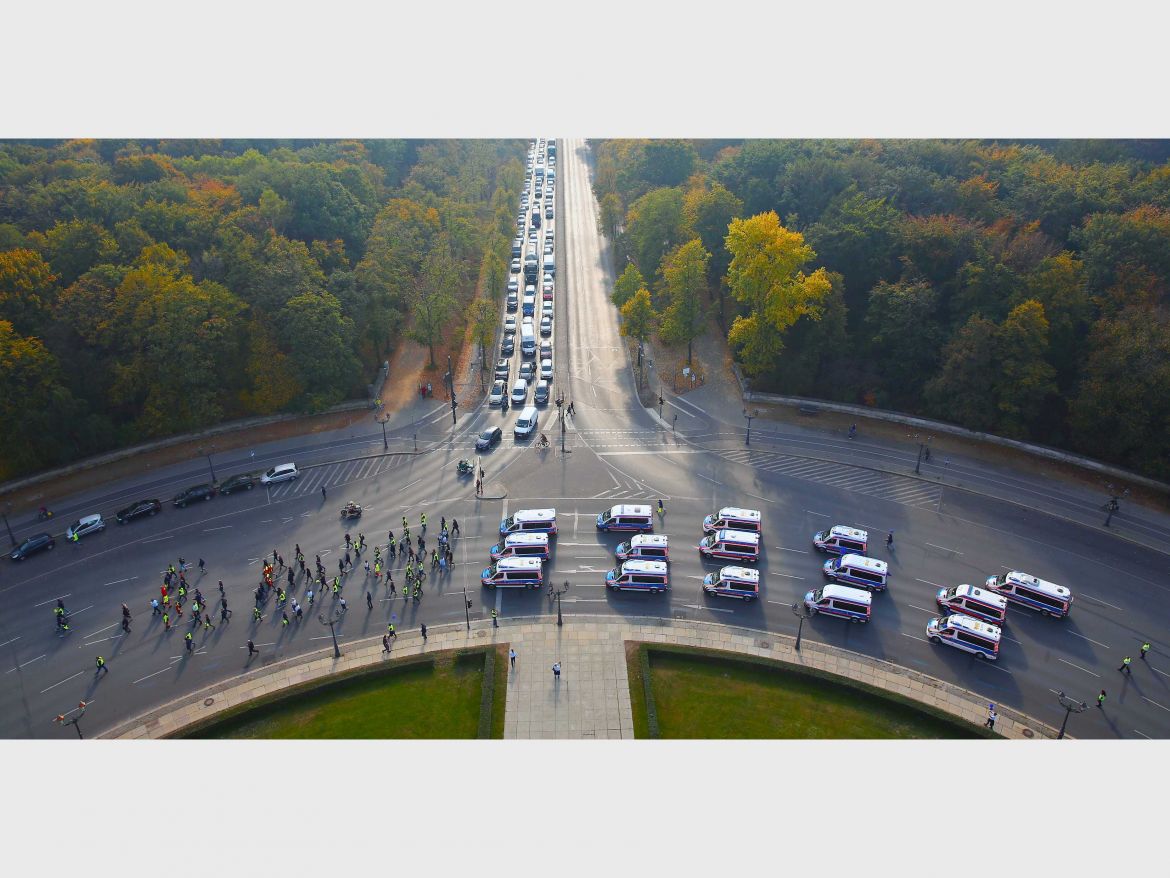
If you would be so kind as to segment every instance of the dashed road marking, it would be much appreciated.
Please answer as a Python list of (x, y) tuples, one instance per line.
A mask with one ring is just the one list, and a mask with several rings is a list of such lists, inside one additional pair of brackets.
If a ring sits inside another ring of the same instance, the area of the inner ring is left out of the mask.
[(1100, 678), (1100, 675), (1090, 670), (1076, 664), (1063, 659), (1059, 659), (1057, 660), (1065, 664), (1083, 671), (1095, 677)]

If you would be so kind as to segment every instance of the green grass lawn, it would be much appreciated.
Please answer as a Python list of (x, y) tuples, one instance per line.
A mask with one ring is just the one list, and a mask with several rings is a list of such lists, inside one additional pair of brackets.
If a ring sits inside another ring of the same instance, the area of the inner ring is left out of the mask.
[(650, 656), (652, 689), (662, 738), (681, 739), (914, 739), (969, 738), (980, 737), (976, 731), (917, 710), (912, 707), (827, 680), (757, 664), (698, 655), (652, 650)]
[(481, 653), (429, 662), (414, 663), (380, 673), (364, 675), (336, 682), (272, 703), (261, 705), (190, 734), (195, 738), (326, 739), (475, 739), (478, 731), (484, 658)]

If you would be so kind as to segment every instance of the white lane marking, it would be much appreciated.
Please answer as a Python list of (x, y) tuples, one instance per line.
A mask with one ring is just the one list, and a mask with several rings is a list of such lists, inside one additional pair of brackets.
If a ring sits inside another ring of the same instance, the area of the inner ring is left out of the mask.
[(1012, 674), (1008, 669), (1004, 668), (997, 663), (993, 662), (984, 662), (982, 667), (998, 670), (1005, 673)]
[(784, 547), (777, 546), (773, 549), (805, 554), (809, 554), (808, 550), (804, 550), (788, 548)]
[(680, 604), (679, 606), (696, 609), (697, 610), (708, 610), (713, 612), (734, 613), (733, 609), (710, 607), (701, 605), (687, 604)]
[(928, 543), (925, 543), (925, 545), (945, 551), (953, 553), (958, 555), (962, 555), (963, 553), (952, 548), (937, 545)]
[(169, 667), (145, 676), (137, 680), (133, 681), (131, 685), (134, 685), (159, 674), (161, 674), (172, 668)]
[(1003, 633), (1001, 628), (1001, 639), (1010, 641), (1019, 645), (1022, 645), (1022, 642)]
[(42, 690), (39, 694), (43, 694), (60, 685), (71, 680), (86, 672), (84, 671), (80, 671), (70, 677), (56, 683)]
[(1119, 611), (1124, 611), (1123, 608), (1107, 602), (1086, 593), (1080, 592), (1081, 597), (1094, 601)]
[(908, 634), (904, 632), (900, 632), (902, 636), (905, 636), (912, 639), (918, 640), (925, 643), (930, 643), (926, 639), (919, 637), (915, 635)]
[[(790, 604), (786, 602), (767, 599), (766, 602), (773, 604), (791, 607), (795, 604)], [(798, 601), (793, 603), (799, 603)]]
[(817, 512), (810, 510), (805, 510), (806, 513), (809, 514), (827, 518), (831, 518), (831, 516), (827, 514)]
[(1057, 659), (1061, 662), (1078, 669), (1083, 671), (1095, 677), (1100, 678), (1100, 675), (1090, 670), (1076, 664), (1063, 659)]
[(67, 614), (71, 618), (74, 616), (86, 611), (87, 610), (93, 608), (93, 604), (79, 610), (73, 611)]
[(570, 599), (566, 602), (574, 603), (577, 602), (607, 602), (607, 599), (591, 599), (576, 598)]
[(915, 578), (915, 581), (921, 582), (938, 588), (943, 588), (943, 586), (937, 583), (931, 581), (918, 578)]
[(1142, 695), (1143, 700), (1147, 701), (1147, 702), (1168, 712), (1170, 712), (1170, 708), (1164, 706)]
[(230, 529), (234, 526), (230, 525), (220, 526), (211, 528), (207, 528), (203, 529), (203, 532), (206, 533), (212, 532), (224, 529)]
[(936, 614), (938, 611), (935, 609), (931, 609), (923, 608), (919, 606), (912, 604), (905, 604), (912, 608), (925, 612), (932, 614)]
[(401, 492), (406, 490), (422, 481), (424, 479), (420, 478), (396, 490)]
[(753, 494), (749, 492), (744, 492), (749, 496), (767, 503), (778, 503), (779, 501), (772, 500), (772, 499)]
[(149, 544), (155, 542), (172, 539), (174, 535), (165, 535), (154, 538), (142, 540), (142, 544)]
[(1163, 676), (1170, 677), (1170, 673), (1165, 672), (1152, 667), (1149, 669), (1155, 672)]
[(22, 636), (18, 636), (2, 643), (0, 643), (0, 648), (14, 642), (17, 640), (21, 639)]
[(21, 669), (27, 665), (37, 661), (46, 657), (43, 653), (42, 655), (18, 665), (18, 667), (9, 669), (6, 673), (11, 673), (19, 669)]
[[(308, 640), (314, 640), (333, 639), (329, 634), (324, 636), (312, 637)], [(342, 639), (345, 635), (339, 634), (337, 636), (338, 639)]]
[(722, 485), (722, 483), (716, 480), (706, 476), (702, 474), (696, 473), (695, 475), (700, 478), (708, 481), (716, 485)]
[(105, 583), (103, 583), (103, 586), (107, 586), (127, 582), (134, 580), (138, 578), (138, 576), (131, 576), (133, 577), (126, 578)]
[(63, 599), (71, 596), (71, 592), (70, 594), (65, 594), (55, 598), (51, 598), (38, 604), (34, 605), (34, 608), (40, 607), (54, 602), (59, 599), (63, 600)]
[(805, 577), (783, 573), (769, 571), (767, 575), (772, 575), (800, 580), (806, 579)]
[(1137, 734), (1141, 735), (1144, 738), (1152, 740), (1153, 739), (1149, 736), (1140, 731), (1141, 730), (1134, 729), (1133, 731)]
[(112, 628), (116, 627), (119, 623), (114, 623), (104, 628), (99, 629), (82, 637), (87, 640), (94, 636)]
[(1092, 639), (1080, 634), (1070, 631), (1066, 629), (1066, 633), (1079, 638), (1087, 641), (1104, 648), (1112, 648), (1107, 645), (1098, 641)]
[(589, 559), (604, 558), (608, 558), (608, 555), (586, 555), (584, 556), (573, 556), (574, 560)]
[[(266, 643), (252, 644), (257, 647), (264, 646), (271, 646), (275, 645), (275, 642), (270, 642)], [(240, 649), (246, 649), (247, 645), (238, 647)]]

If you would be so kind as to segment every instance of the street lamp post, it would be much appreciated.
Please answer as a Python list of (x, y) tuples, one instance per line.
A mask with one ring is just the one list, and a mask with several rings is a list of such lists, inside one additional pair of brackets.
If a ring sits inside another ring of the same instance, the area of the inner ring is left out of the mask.
[(661, 392), (661, 387), (658, 397), (658, 402), (660, 418), (662, 418), (663, 414), (664, 399)]
[(798, 627), (798, 631), (795, 643), (795, 651), (799, 652), (801, 643), (802, 635), (803, 622), (811, 616), (807, 608), (802, 602), (798, 601), (791, 606), (792, 612), (799, 618)]
[(925, 460), (929, 460), (930, 454), (929, 447), (933, 437), (928, 436), (925, 442), (918, 442), (918, 453), (916, 462), (915, 473), (920, 474), (921, 463)]
[(465, 583), (463, 591), (464, 595), (465, 614), (467, 630), (470, 631), (470, 609), (473, 602), (467, 596), (467, 588)]
[(747, 421), (747, 430), (745, 438), (745, 445), (750, 445), (750, 438), (751, 422), (753, 418), (758, 417), (759, 410), (757, 409), (750, 412), (745, 408), (743, 411), (743, 415)]
[(385, 418), (375, 419), (381, 424), (383, 432), (384, 442), (384, 450), (388, 450), (388, 441), (386, 431), (386, 425), (388, 418), (388, 414)]
[(213, 444), (208, 452), (202, 448), (199, 449), (199, 453), (204, 455), (208, 461), (212, 484), (216, 483), (216, 477), (212, 460), (212, 454), (216, 451), (216, 446)]
[(563, 625), (563, 618), (561, 610), (561, 596), (569, 589), (570, 585), (569, 581), (565, 581), (562, 587), (558, 589), (554, 587), (551, 595), (556, 599), (557, 605), (557, 625), (559, 626)]
[(319, 614), (319, 620), (323, 625), (327, 625), (330, 629), (333, 641), (334, 649), (334, 659), (341, 658), (341, 655), (335, 631), (335, 625), (341, 621), (343, 614), (340, 609), (335, 609), (330, 618), (326, 618), (325, 613)]
[[(84, 716), (88, 703), (82, 700), (75, 709), (55, 717), (54, 722), (66, 726), (73, 726), (78, 736), (79, 740), (83, 738), (82, 731), (79, 724), (80, 719)], [(69, 719), (65, 718), (73, 713), (77, 713), (77, 715)]]
[(11, 510), (12, 505), (11, 502), (6, 502), (3, 516), (6, 529), (10, 539), (11, 545), (14, 549), (16, 546), (16, 542), (8, 520), (8, 514)]
[(1062, 691), (1058, 693), (1058, 700), (1061, 706), (1065, 709), (1066, 713), (1058, 734), (1057, 739), (1063, 739), (1069, 716), (1072, 712), (1080, 713), (1087, 709), (1088, 704), (1082, 701), (1077, 701), (1069, 697)]
[(1115, 495), (1110, 498), (1110, 499), (1106, 505), (1107, 517), (1104, 523), (1104, 527), (1109, 527), (1113, 516), (1120, 509), (1119, 498)]
[(451, 361), (451, 357), (449, 354), (448, 359), (448, 369), (445, 377), (451, 402), (451, 410), (453, 426), (457, 424), (457, 419), (456, 410), (457, 404), (454, 386), (453, 373)]

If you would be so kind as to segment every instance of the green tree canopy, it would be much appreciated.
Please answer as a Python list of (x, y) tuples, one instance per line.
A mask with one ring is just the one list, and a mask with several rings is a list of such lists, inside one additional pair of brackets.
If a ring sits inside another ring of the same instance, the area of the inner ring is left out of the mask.
[(706, 313), (707, 265), (710, 255), (697, 237), (676, 248), (665, 256), (662, 262), (661, 272), (665, 297), (669, 303), (663, 313), (659, 330), (661, 338), (668, 344), (687, 344), (687, 364), (692, 366), (692, 351), (693, 341), (703, 334)]

